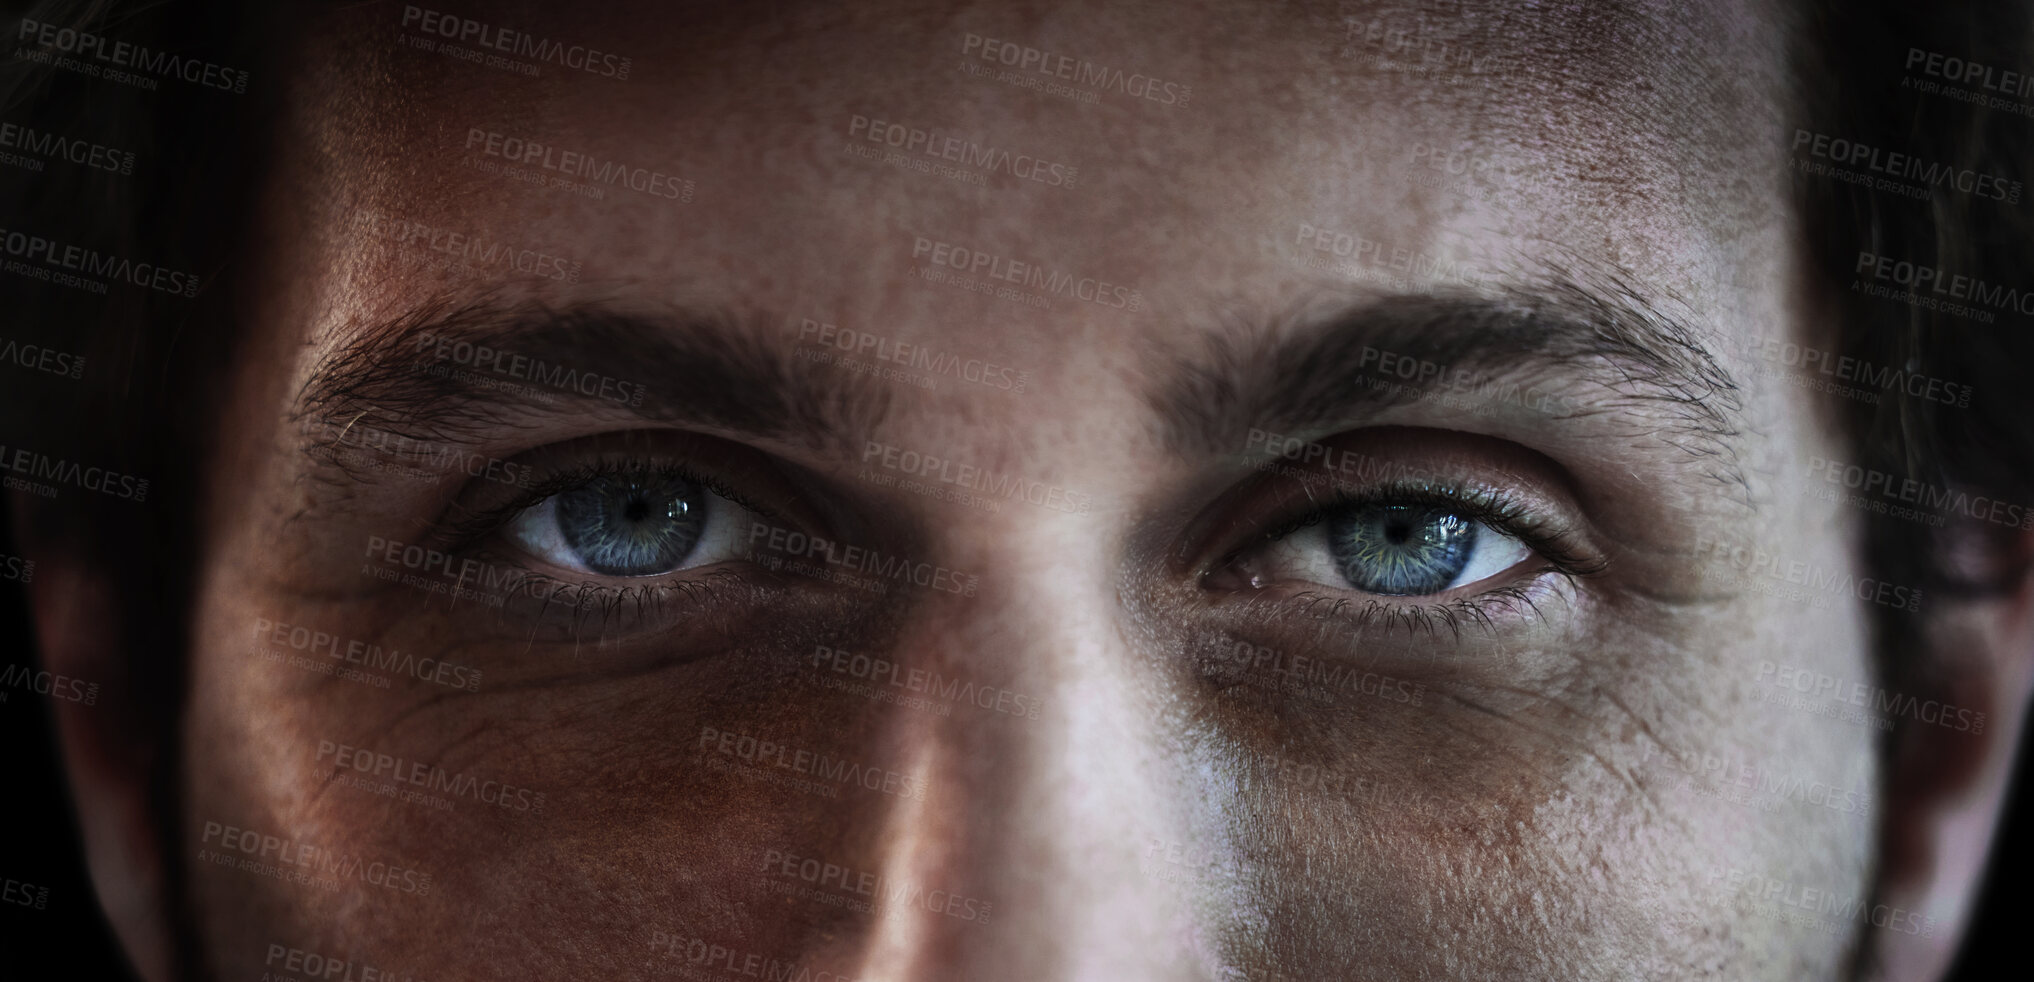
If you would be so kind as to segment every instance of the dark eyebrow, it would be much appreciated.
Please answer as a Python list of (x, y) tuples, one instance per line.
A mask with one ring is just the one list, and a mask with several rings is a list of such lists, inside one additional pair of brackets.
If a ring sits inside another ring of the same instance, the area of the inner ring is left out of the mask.
[[(531, 301), (508, 303), (484, 299), (459, 304), (431, 302), (396, 319), (368, 327), (322, 356), (298, 392), (291, 416), (341, 425), (372, 412), (376, 426), (405, 429), (406, 435), (453, 440), (489, 426), (509, 424), (546, 408), (559, 412), (605, 407), (624, 410), (647, 420), (713, 427), (830, 452), (856, 452), (889, 410), (889, 393), (861, 377), (798, 357), (781, 319), (706, 308), (669, 308), (646, 312), (590, 304), (559, 308)], [(438, 358), (440, 341), (503, 353), (489, 371)]]
[(1176, 355), (1177, 366), (1146, 396), (1160, 420), (1161, 440), (1177, 453), (1241, 454), (1250, 428), (1313, 439), (1330, 435), (1366, 413), (1412, 401), (1419, 392), (1397, 375), (1380, 373), (1375, 363), (1380, 350), (1483, 379), (1532, 382), (1561, 393), (1575, 406), (1566, 416), (1624, 414), (1631, 418), (1634, 437), (1666, 441), (1705, 461), (1714, 479), (1751, 494), (1737, 460), (1738, 439), (1743, 431), (1741, 386), (1685, 323), (1667, 315), (1630, 288), (1593, 289), (1559, 276), (1528, 286), (1505, 287), (1493, 293), (1443, 292), (1386, 296), (1336, 308), (1326, 317), (1295, 312), (1267, 329), (1211, 334), (1199, 354)]

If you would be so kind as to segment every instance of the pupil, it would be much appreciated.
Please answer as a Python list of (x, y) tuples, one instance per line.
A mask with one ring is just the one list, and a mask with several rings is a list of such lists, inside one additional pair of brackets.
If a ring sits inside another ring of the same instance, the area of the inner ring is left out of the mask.
[(1329, 520), (1326, 530), (1332, 559), (1341, 575), (1352, 587), (1375, 594), (1397, 596), (1430, 594), (1444, 590), (1467, 565), (1474, 552), (1476, 525), (1452, 510), (1406, 505), (1364, 505), (1340, 513)]
[(667, 572), (683, 562), (699, 541), (706, 514), (705, 495), (696, 484), (677, 475), (603, 475), (557, 496), (556, 514), (559, 530), (586, 567), (603, 575), (640, 576)]

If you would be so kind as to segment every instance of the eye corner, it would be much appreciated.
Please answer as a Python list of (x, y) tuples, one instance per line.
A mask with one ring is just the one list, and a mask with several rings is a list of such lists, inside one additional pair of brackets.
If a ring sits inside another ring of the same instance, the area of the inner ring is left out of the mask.
[(1600, 575), (1609, 563), (1587, 543), (1558, 498), (1527, 473), (1520, 488), (1496, 484), (1450, 470), (1466, 471), (1477, 465), (1462, 454), (1431, 454), (1440, 463), (1427, 468), (1397, 465), (1367, 488), (1336, 480), (1324, 494), (1320, 482), (1254, 477), (1229, 495), (1217, 528), (1229, 530), (1231, 544), (1195, 573), (1194, 584), (1205, 592), (1235, 594), (1253, 604), (1280, 604), (1364, 628), (1386, 624), (1417, 631), (1486, 626), (1510, 612), (1526, 617), (1542, 616), (1540, 584), (1552, 573), (1574, 581)]

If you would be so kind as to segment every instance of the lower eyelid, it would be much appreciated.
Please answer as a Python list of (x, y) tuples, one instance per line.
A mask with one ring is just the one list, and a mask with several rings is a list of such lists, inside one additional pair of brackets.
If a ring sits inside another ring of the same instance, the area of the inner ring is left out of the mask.
[(1528, 567), (1521, 576), (1507, 578), (1503, 584), (1465, 597), (1419, 596), (1389, 596), (1319, 589), (1310, 584), (1285, 584), (1261, 591), (1261, 595), (1245, 594), (1243, 604), (1227, 607), (1222, 616), (1244, 633), (1287, 632), (1310, 643), (1320, 643), (1324, 626), (1345, 645), (1358, 642), (1409, 646), (1424, 651), (1435, 641), (1469, 641), (1472, 637), (1493, 638), (1547, 616), (1568, 601), (1575, 575), (1550, 562)]
[[(602, 583), (593, 575), (564, 577), (532, 569), (516, 559), (483, 549), (474, 558), (514, 569), (515, 584), (503, 587), (503, 602), (492, 606), (467, 604), (467, 609), (481, 611), (491, 622), (505, 617), (525, 639), (583, 642), (616, 640), (681, 623), (696, 623), (697, 618), (739, 614), (741, 610), (762, 605), (770, 591), (769, 585), (735, 570), (715, 566), (697, 567), (675, 573)], [(524, 633), (563, 631), (562, 636), (546, 637)], [(583, 633), (590, 627), (596, 632), (592, 637)]]

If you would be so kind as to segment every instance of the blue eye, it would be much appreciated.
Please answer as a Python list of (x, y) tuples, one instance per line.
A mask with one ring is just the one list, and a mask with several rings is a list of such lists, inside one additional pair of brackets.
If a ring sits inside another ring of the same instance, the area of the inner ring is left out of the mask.
[(1419, 595), (1439, 592), (1450, 586), (1469, 564), (1478, 541), (1479, 524), (1447, 510), (1425, 506), (1388, 504), (1359, 506), (1339, 513), (1325, 521), (1325, 536), (1336, 570), (1352, 588), (1382, 595)]
[(1250, 586), (1263, 587), (1275, 582), (1301, 581), (1381, 596), (1427, 596), (1480, 582), (1514, 567), (1534, 552), (1522, 540), (1467, 516), (1460, 505), (1384, 502), (1336, 507), (1240, 561), (1239, 571)]
[(620, 472), (594, 475), (521, 511), (504, 528), (505, 535), (528, 552), (559, 566), (581, 572), (620, 577), (652, 576), (740, 556), (738, 536), (750, 511), (673, 470), (634, 468)]
[(556, 496), (556, 521), (565, 541), (589, 570), (606, 575), (631, 576), (667, 571), (685, 559), (700, 538), (707, 508), (704, 493), (693, 483), (675, 475), (652, 475), (645, 477), (603, 476)]

